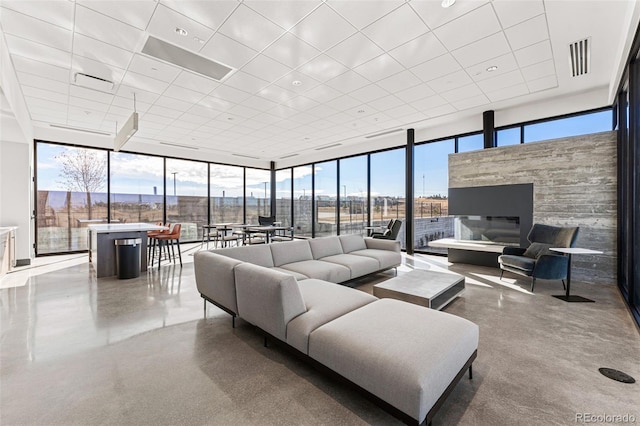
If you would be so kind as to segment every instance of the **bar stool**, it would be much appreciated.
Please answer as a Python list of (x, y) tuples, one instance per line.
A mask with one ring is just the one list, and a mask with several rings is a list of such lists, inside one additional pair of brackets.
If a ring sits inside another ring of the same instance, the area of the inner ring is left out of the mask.
[[(155, 251), (156, 241), (155, 237), (159, 235), (170, 233), (170, 229), (168, 230), (147, 231), (148, 243), (147, 242), (148, 251), (148, 257), (147, 261), (150, 266), (152, 264), (152, 260), (155, 255)], [(164, 224), (160, 221), (161, 222), (156, 222), (156, 225), (161, 226)], [(171, 223), (166, 223), (165, 226), (169, 228), (171, 227)]]
[(159, 247), (158, 268), (159, 269), (161, 264), (163, 240), (168, 255), (169, 249), (168, 245), (171, 244), (171, 250), (173, 258), (173, 262), (175, 263), (175, 252), (174, 241), (177, 246), (180, 263), (181, 267), (182, 265), (181, 252), (180, 247), (179, 240), (181, 228), (181, 224), (174, 224), (170, 232), (165, 234), (161, 234), (154, 237), (158, 242)]

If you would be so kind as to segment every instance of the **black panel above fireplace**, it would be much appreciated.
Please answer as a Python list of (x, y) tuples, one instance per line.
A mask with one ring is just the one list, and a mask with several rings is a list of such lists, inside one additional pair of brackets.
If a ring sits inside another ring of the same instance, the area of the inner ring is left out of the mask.
[(518, 217), (520, 233), (519, 244), (523, 247), (528, 246), (527, 235), (533, 224), (533, 184), (515, 184), (513, 185), (506, 185), (454, 188), (449, 188), (449, 214), (457, 216), (513, 217)]

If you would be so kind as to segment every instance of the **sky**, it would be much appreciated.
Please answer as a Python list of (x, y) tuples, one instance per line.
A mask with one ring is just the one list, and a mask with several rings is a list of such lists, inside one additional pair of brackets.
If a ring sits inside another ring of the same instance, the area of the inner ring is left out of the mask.
[[(163, 195), (163, 159), (159, 157), (113, 152), (111, 162), (111, 193)], [(415, 165), (414, 196), (446, 195), (448, 191), (448, 155), (454, 152), (454, 139), (415, 145)], [(525, 142), (553, 139), (572, 135), (593, 133), (611, 129), (611, 110), (603, 112), (526, 125), (524, 132)], [(371, 154), (371, 196), (405, 197), (405, 164), (404, 149), (396, 149)], [(167, 195), (174, 195), (174, 181), (176, 195), (207, 196), (207, 163), (167, 158)], [(50, 190), (67, 191), (59, 172), (61, 166), (59, 155), (79, 149), (55, 144), (37, 143), (37, 180), (38, 190)], [(340, 160), (340, 195), (350, 197), (367, 197), (366, 154)], [(215, 197), (242, 197), (242, 167), (211, 164), (211, 195)], [(338, 190), (336, 178), (337, 164), (336, 160), (315, 164), (316, 195), (335, 197)], [(247, 168), (247, 196), (265, 197), (265, 182), (269, 182), (269, 171)], [(311, 182), (312, 166), (294, 167), (294, 198), (311, 195)], [(288, 169), (276, 173), (276, 197), (290, 198), (291, 175)], [(498, 147), (519, 142), (520, 127), (497, 131)], [(481, 133), (459, 139), (459, 152), (482, 149), (483, 143)], [(106, 161), (107, 151), (96, 150), (97, 155)], [(270, 185), (266, 183), (266, 196), (270, 194)], [(101, 192), (106, 192), (106, 182)]]

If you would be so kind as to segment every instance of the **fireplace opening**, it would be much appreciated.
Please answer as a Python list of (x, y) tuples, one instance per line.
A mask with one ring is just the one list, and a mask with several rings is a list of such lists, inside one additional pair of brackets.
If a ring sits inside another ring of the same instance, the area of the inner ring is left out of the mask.
[(454, 220), (454, 237), (456, 240), (477, 241), (488, 242), (503, 245), (520, 246), (520, 218), (516, 216), (491, 216), (469, 215), (457, 215)]

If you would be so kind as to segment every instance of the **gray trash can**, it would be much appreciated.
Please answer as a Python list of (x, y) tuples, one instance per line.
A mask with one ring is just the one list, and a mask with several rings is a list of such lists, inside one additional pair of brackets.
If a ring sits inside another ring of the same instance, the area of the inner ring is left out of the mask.
[(141, 266), (141, 251), (142, 239), (138, 238), (131, 239), (120, 239), (114, 240), (116, 248), (116, 266), (118, 279), (127, 279), (139, 277)]

